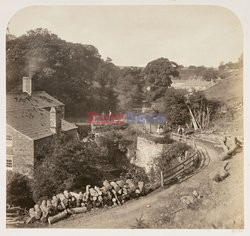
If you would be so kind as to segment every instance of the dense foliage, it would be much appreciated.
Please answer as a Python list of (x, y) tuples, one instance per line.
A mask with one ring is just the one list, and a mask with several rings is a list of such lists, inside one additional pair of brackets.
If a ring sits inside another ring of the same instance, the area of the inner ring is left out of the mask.
[(44, 159), (35, 168), (35, 173), (33, 187), (33, 192), (35, 200), (36, 200), (43, 196), (49, 196), (65, 189), (77, 189), (89, 184), (98, 184), (101, 180), (103, 174), (100, 169), (100, 165), (103, 161), (101, 157), (101, 153), (97, 151), (97, 148), (95, 144), (90, 142), (82, 143), (75, 140), (70, 140), (64, 136), (59, 137), (54, 137), (49, 146), (44, 154)]
[(170, 169), (178, 165), (179, 164), (178, 157), (180, 156), (184, 157), (186, 151), (190, 150), (190, 148), (187, 144), (179, 142), (175, 142), (171, 144), (164, 145), (164, 148), (160, 156), (159, 156), (153, 160), (152, 167), (149, 173), (149, 178), (151, 182), (159, 182), (160, 180), (160, 174), (158, 174), (162, 171), (166, 173), (171, 174), (171, 173)]
[(167, 88), (171, 86), (173, 77), (178, 77), (179, 73), (178, 69), (178, 65), (174, 62), (168, 60), (168, 59), (164, 58), (160, 58), (153, 61), (149, 62), (145, 68), (143, 70), (143, 76), (144, 76), (147, 93), (147, 100), (150, 101), (154, 101), (159, 98), (163, 96), (167, 89)]
[(33, 206), (34, 203), (32, 199), (32, 194), (30, 186), (30, 181), (26, 176), (19, 173), (14, 172), (10, 171), (7, 171), (7, 183), (6, 187), (7, 199), (7, 204), (16, 206), (25, 207), (29, 207)]
[(187, 92), (184, 90), (178, 90), (173, 88), (169, 88), (166, 92), (164, 98), (164, 113), (166, 114), (166, 118), (170, 126), (185, 125), (185, 124), (190, 122), (190, 116), (188, 108), (186, 104), (186, 96)]
[(87, 108), (93, 96), (92, 80), (99, 64), (101, 63), (101, 59), (97, 49), (91, 45), (74, 44), (60, 39), (57, 35), (53, 34), (46, 29), (29, 30), (25, 35), (7, 40), (6, 50), (7, 54), (7, 91), (11, 91), (20, 89), (22, 76), (32, 76), (34, 81), (35, 90), (44, 90), (66, 104), (66, 109), (70, 111), (72, 110), (77, 111), (76, 107), (81, 108)]
[(125, 68), (121, 70), (121, 74), (119, 78), (119, 81), (116, 88), (118, 93), (119, 103), (118, 105), (121, 111), (125, 112), (126, 111), (131, 111), (132, 108), (138, 108), (142, 107), (142, 102), (144, 98), (143, 88), (144, 84), (144, 81), (141, 75), (142, 68), (130, 67), (129, 68)]
[[(55, 137), (51, 142), (44, 155), (43, 160), (42, 159), (35, 169), (35, 176), (32, 187), (34, 197), (35, 201), (42, 197), (48, 196), (66, 189), (71, 190), (83, 190), (88, 183), (93, 186), (102, 184), (100, 183), (107, 178), (117, 178), (122, 173), (131, 173), (137, 176), (144, 175), (137, 168), (130, 164), (128, 159), (126, 157), (127, 145), (130, 143), (120, 135), (118, 131), (111, 131), (96, 139), (96, 142), (89, 140), (85, 142), (81, 142), (69, 139), (65, 136)], [(116, 175), (112, 175), (111, 171), (113, 171), (116, 170)]]

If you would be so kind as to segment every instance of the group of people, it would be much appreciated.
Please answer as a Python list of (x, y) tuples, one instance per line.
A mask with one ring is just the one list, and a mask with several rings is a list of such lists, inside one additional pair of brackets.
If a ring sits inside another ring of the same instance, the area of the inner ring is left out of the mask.
[[(110, 109), (109, 108), (108, 117), (107, 116), (108, 120), (111, 120), (112, 113)], [(104, 111), (103, 110), (102, 115), (102, 116), (104, 120), (106, 118), (105, 114), (106, 115)]]
[[(159, 126), (158, 124), (157, 131), (156, 130), (157, 134), (161, 135), (162, 134), (163, 134), (165, 130), (164, 131), (164, 125), (160, 124)], [(177, 131), (178, 134), (183, 135), (184, 135), (185, 131), (185, 129), (180, 125), (179, 124)], [(165, 127), (167, 127), (167, 125), (166, 123)], [(168, 131), (171, 131), (171, 127), (170, 130)]]

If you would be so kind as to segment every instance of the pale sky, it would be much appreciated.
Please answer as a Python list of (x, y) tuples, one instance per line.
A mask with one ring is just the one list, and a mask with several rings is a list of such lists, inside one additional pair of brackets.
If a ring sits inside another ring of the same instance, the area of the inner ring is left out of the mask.
[(57, 7), (51, 6), (36, 7), (38, 6), (23, 9), (14, 15), (10, 21), (9, 26), (10, 33), (19, 36), (25, 33), (26, 31), (40, 27), (47, 28), (64, 40), (77, 43), (90, 44), (96, 47), (103, 58), (110, 57), (116, 65), (125, 66), (144, 66), (149, 62), (160, 57), (165, 57), (185, 66), (192, 65), (218, 66), (220, 62), (236, 61), (242, 52), (242, 48), (243, 34), (240, 22), (234, 14), (224, 8), (218, 7), (196, 6), (104, 6)]

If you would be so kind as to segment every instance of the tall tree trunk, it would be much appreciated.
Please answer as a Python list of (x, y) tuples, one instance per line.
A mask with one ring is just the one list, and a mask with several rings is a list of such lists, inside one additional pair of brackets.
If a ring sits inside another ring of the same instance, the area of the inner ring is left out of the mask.
[(197, 130), (198, 128), (197, 123), (193, 114), (189, 106), (188, 107), (189, 111), (191, 116), (191, 118), (194, 128), (194, 130)]

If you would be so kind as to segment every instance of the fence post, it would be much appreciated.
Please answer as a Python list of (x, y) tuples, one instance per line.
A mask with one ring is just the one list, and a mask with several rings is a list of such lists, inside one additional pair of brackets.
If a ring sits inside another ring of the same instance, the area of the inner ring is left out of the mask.
[(161, 170), (160, 175), (161, 183), (161, 187), (164, 187), (164, 181), (163, 176), (163, 172)]

